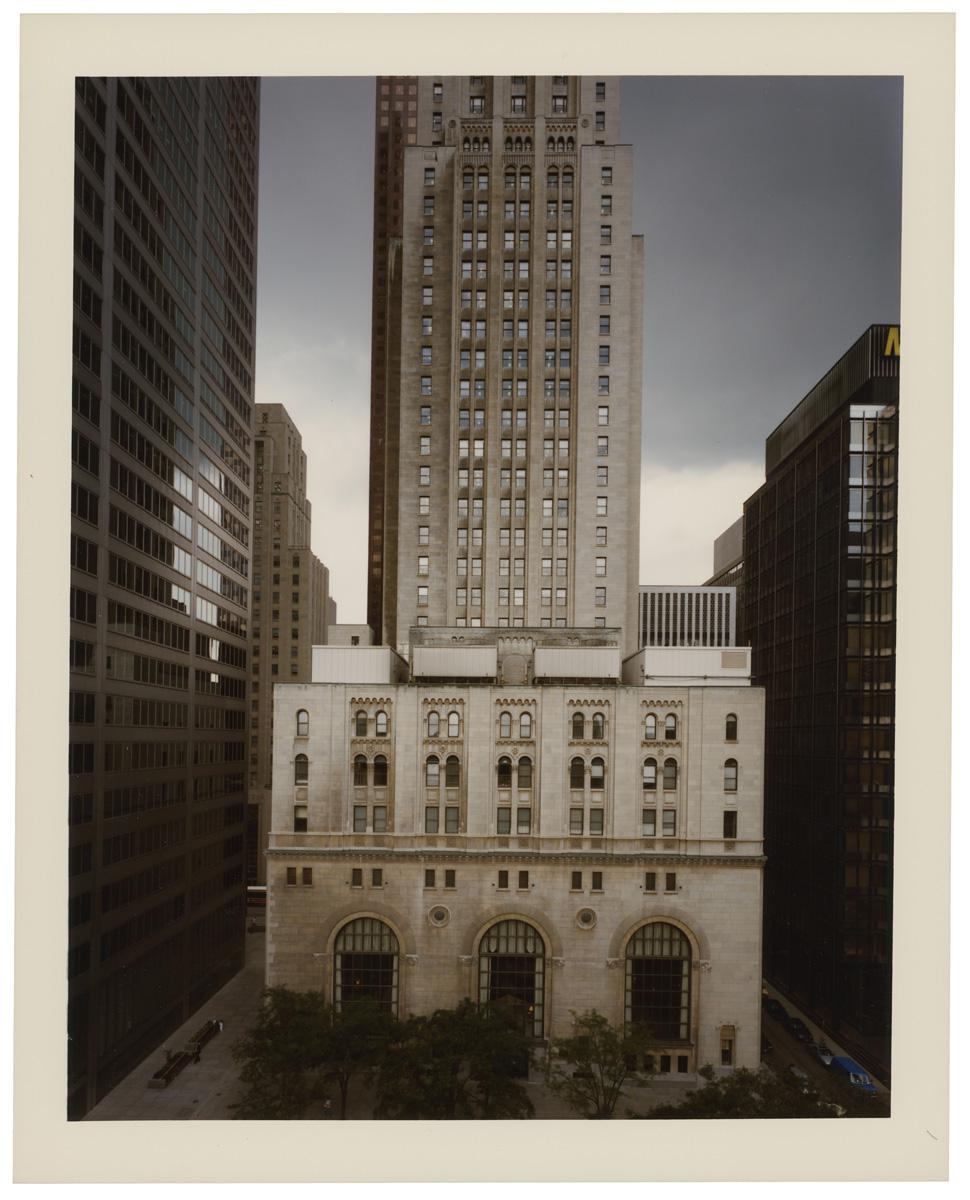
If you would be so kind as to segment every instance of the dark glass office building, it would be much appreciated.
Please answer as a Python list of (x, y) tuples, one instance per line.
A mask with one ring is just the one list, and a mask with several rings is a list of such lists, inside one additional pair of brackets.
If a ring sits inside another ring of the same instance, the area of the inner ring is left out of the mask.
[(767, 691), (765, 778), (765, 976), (884, 1079), (890, 1067), (896, 528), (899, 331), (895, 325), (871, 326), (766, 440), (766, 483), (744, 505), (745, 637), (752, 646), (752, 681)]
[(79, 1118), (243, 964), (250, 528), (259, 88), (257, 79), (78, 79), (76, 84), (70, 628), (68, 1115)]

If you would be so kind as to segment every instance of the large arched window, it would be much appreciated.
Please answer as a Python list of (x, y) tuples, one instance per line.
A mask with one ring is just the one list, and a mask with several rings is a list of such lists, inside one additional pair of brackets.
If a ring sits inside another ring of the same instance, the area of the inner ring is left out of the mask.
[(663, 922), (655, 922), (643, 926), (634, 933), (626, 948), (625, 1018), (628, 1026), (645, 1025), (652, 1040), (661, 1044), (688, 1041), (690, 1034), (690, 973), (691, 951), (688, 939), (677, 927)]
[(519, 737), (522, 739), (531, 739), (532, 735), (532, 717), (530, 713), (525, 712), (520, 715), (519, 730)]
[(497, 765), (497, 784), (499, 788), (511, 788), (512, 782), (512, 765), (511, 758), (504, 756), (499, 758)]
[(729, 742), (736, 742), (738, 734), (738, 720), (736, 714), (731, 713), (726, 716), (725, 723), (725, 740)]
[(584, 714), (580, 712), (575, 712), (572, 717), (571, 727), (573, 739), (583, 739), (585, 736), (585, 719)]
[(363, 755), (356, 755), (353, 761), (353, 780), (354, 786), (366, 787), (367, 783), (367, 758)]
[(394, 932), (384, 923), (372, 917), (358, 917), (345, 924), (337, 936), (334, 947), (334, 1006), (338, 1011), (357, 1000), (375, 1002), (382, 1009), (396, 1014), (398, 1002), (399, 945)]
[(302, 709), (297, 711), (296, 718), (296, 735), (299, 737), (307, 737), (309, 732), (309, 713)]
[(605, 782), (605, 764), (603, 758), (597, 757), (591, 760), (590, 765), (590, 787), (591, 791), (600, 791), (604, 790)]
[(644, 761), (643, 767), (642, 786), (644, 791), (655, 791), (657, 786), (657, 764), (655, 758), (649, 758)]
[(724, 768), (724, 792), (736, 792), (738, 787), (738, 764), (736, 759), (731, 758), (725, 761)]
[(505, 1001), (520, 1015), (527, 1034), (538, 1038), (543, 1036), (544, 979), (544, 944), (537, 930), (528, 923), (518, 920), (504, 920), (488, 929), (479, 944), (479, 1001), (482, 1005)]
[(452, 711), (448, 713), (447, 722), (447, 736), (450, 738), (458, 738), (460, 735), (460, 719), (457, 711)]
[(377, 712), (375, 719), (375, 736), (383, 738), (388, 736), (388, 720), (387, 713), (382, 710)]
[(499, 736), (502, 738), (510, 738), (512, 725), (511, 714), (508, 712), (501, 712), (499, 720)]
[(430, 738), (437, 738), (439, 735), (440, 723), (440, 718), (437, 711), (432, 711), (428, 713), (427, 722), (427, 736)]
[(585, 783), (585, 767), (584, 760), (580, 757), (574, 757), (570, 763), (570, 770), (569, 774), (570, 782), (570, 788), (574, 790), (580, 790), (584, 789)]
[(671, 714), (666, 716), (664, 723), (664, 736), (665, 740), (675, 740), (677, 736), (677, 719), (675, 715)]
[(678, 777), (678, 765), (676, 760), (672, 758), (668, 758), (664, 760), (663, 773), (663, 789), (666, 791), (676, 790)]
[(437, 756), (431, 755), (426, 761), (426, 786), (429, 788), (437, 788), (439, 785), (439, 760)]
[(596, 740), (602, 740), (605, 735), (605, 719), (604, 714), (598, 712), (593, 714), (592, 719), (592, 738)]
[(386, 757), (382, 755), (375, 756), (373, 767), (373, 781), (375, 787), (386, 787), (388, 782), (388, 763)]
[(354, 723), (354, 735), (358, 737), (366, 737), (368, 721), (366, 711), (360, 710), (355, 714)]
[(308, 756), (303, 754), (295, 756), (294, 765), (294, 783), (297, 785), (306, 785), (308, 782)]
[(517, 787), (522, 790), (532, 789), (533, 772), (532, 768), (533, 766), (531, 758), (526, 756), (519, 759), (517, 765)]
[(657, 719), (655, 714), (650, 713), (645, 717), (644, 728), (644, 740), (656, 740), (657, 734)]
[(458, 756), (452, 755), (446, 759), (445, 766), (445, 786), (448, 788), (459, 788), (461, 780), (461, 766)]

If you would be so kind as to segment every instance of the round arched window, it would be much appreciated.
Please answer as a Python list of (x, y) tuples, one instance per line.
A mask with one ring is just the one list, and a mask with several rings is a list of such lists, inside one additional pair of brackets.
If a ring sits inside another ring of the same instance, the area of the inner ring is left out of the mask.
[(446, 759), (445, 768), (445, 786), (448, 788), (459, 788), (461, 779), (461, 769), (460, 762), (457, 756), (451, 755)]
[(437, 711), (432, 711), (428, 713), (427, 722), (427, 736), (430, 738), (437, 738), (439, 735), (440, 723), (440, 718)]
[(665, 791), (676, 790), (678, 778), (678, 765), (676, 760), (672, 758), (668, 758), (664, 761), (663, 774), (663, 787)]
[(308, 782), (308, 756), (301, 754), (295, 757), (294, 764), (294, 783), (297, 785), (306, 785)]
[(519, 759), (517, 766), (517, 785), (519, 789), (524, 790), (531, 789), (533, 778), (533, 766), (531, 758), (526, 756)]
[(689, 940), (679, 928), (664, 922), (653, 922), (638, 928), (627, 944), (626, 961), (625, 1017), (628, 1025), (644, 1025), (649, 1031), (651, 1038), (660, 1043), (686, 1042), (690, 1035), (690, 974), (691, 952)]
[(601, 713), (594, 713), (592, 717), (592, 738), (602, 740), (605, 735), (605, 716)]
[(570, 788), (574, 790), (580, 790), (584, 789), (585, 783), (585, 767), (584, 760), (579, 757), (574, 757), (570, 763)]
[(296, 732), (298, 737), (307, 737), (309, 732), (309, 715), (307, 710), (300, 709), (296, 715)]
[(399, 946), (397, 937), (387, 925), (375, 918), (359, 916), (341, 928), (334, 945), (334, 1007), (339, 1011), (346, 1005), (358, 1000), (367, 1000), (392, 1013), (397, 1013), (398, 997)]
[(373, 771), (374, 787), (386, 787), (388, 782), (388, 763), (386, 757), (382, 755), (379, 755), (374, 758)]
[(573, 739), (583, 739), (585, 735), (585, 719), (584, 714), (580, 712), (573, 713), (571, 724), (571, 734)]
[(520, 721), (519, 735), (521, 739), (530, 739), (532, 736), (532, 716), (527, 712), (521, 714)]
[(499, 720), (499, 736), (502, 738), (510, 738), (512, 725), (511, 716), (510, 712), (501, 712)]
[(448, 713), (447, 724), (447, 736), (450, 738), (457, 738), (460, 734), (460, 719), (457, 711), (452, 711)]
[(645, 719), (644, 726), (644, 740), (656, 740), (657, 734), (657, 717), (653, 714), (648, 714)]
[(354, 723), (354, 732), (356, 737), (366, 737), (368, 721), (366, 711), (360, 710), (355, 714)]
[(354, 786), (367, 786), (367, 758), (363, 755), (358, 755), (354, 757), (353, 766), (353, 778)]
[(642, 784), (644, 791), (655, 791), (657, 786), (657, 763), (655, 758), (649, 758), (644, 761), (643, 767)]
[(727, 715), (725, 722), (725, 740), (731, 742), (737, 741), (738, 731), (738, 720), (736, 714), (731, 713)]
[(426, 786), (429, 788), (437, 788), (439, 785), (439, 760), (437, 756), (431, 755), (426, 761)]
[(497, 765), (497, 786), (500, 788), (511, 788), (512, 780), (512, 765), (511, 758), (504, 756), (499, 758)]
[(533, 926), (521, 920), (504, 920), (488, 929), (482, 938), (479, 947), (479, 1001), (482, 1005), (503, 1002), (511, 1005), (520, 1016), (526, 1032), (531, 1036), (543, 1037), (544, 977), (544, 946), (541, 936)]
[(596, 791), (603, 791), (605, 784), (605, 764), (602, 758), (596, 757), (591, 760), (590, 767), (590, 789)]
[(736, 759), (731, 758), (725, 761), (724, 768), (724, 790), (727, 792), (736, 792), (738, 787), (738, 764)]
[(375, 737), (387, 737), (388, 733), (388, 720), (387, 713), (383, 711), (378, 711), (375, 718)]
[(675, 740), (677, 736), (677, 718), (672, 713), (665, 718), (664, 725), (664, 736), (665, 740)]

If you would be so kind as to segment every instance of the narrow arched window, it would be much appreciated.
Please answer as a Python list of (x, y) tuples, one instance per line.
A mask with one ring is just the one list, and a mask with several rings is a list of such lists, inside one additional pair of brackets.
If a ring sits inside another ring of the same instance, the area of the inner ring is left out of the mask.
[(490, 152), (490, 141), (487, 137), (482, 139), (482, 146), (483, 152), (488, 153)]
[(437, 788), (439, 785), (439, 759), (432, 755), (426, 760), (426, 786), (429, 788)]
[(558, 137), (556, 144), (556, 148), (558, 152), (564, 152), (565, 148), (565, 139), (562, 137)]
[(358, 737), (367, 737), (367, 713), (361, 710), (355, 714), (354, 723), (354, 734)]
[(575, 142), (573, 138), (569, 137), (566, 144), (567, 151), (573, 151), (575, 147)]
[(375, 735), (378, 737), (386, 737), (388, 734), (388, 720), (387, 713), (383, 711), (378, 711), (375, 718)]
[(677, 717), (671, 714), (665, 718), (664, 725), (664, 736), (665, 740), (675, 740), (677, 736)]
[(528, 757), (524, 757), (519, 759), (517, 766), (517, 785), (519, 789), (527, 790), (532, 788), (532, 760)]
[(382, 755), (375, 756), (373, 767), (373, 779), (375, 787), (386, 787), (388, 782), (388, 763), (386, 758)]
[(521, 714), (519, 725), (519, 736), (523, 739), (530, 739), (532, 736), (532, 717), (530, 713), (526, 712)]
[(472, 141), (472, 148), (473, 152), (479, 152), (481, 148), (480, 139), (476, 137)]
[(465, 137), (462, 144), (463, 151), (469, 152), (471, 148), (471, 142), (469, 138)]
[(656, 740), (657, 732), (657, 720), (655, 714), (648, 714), (645, 719), (644, 726), (644, 740)]
[(585, 719), (584, 714), (580, 712), (575, 712), (572, 717), (572, 739), (583, 739), (585, 736)]
[(531, 152), (533, 145), (532, 139), (529, 137), (525, 137), (524, 142), (525, 152)]
[(596, 791), (603, 791), (605, 783), (605, 764), (602, 758), (597, 757), (591, 760), (590, 767), (590, 789)]
[(724, 763), (724, 790), (727, 792), (736, 792), (738, 785), (738, 765), (736, 759), (730, 758)]
[(655, 758), (649, 758), (644, 761), (643, 767), (642, 786), (644, 791), (655, 791), (657, 784), (657, 764)]
[(461, 771), (460, 762), (457, 756), (451, 755), (446, 759), (445, 768), (445, 786), (448, 788), (459, 788), (461, 779)]
[(448, 713), (447, 724), (447, 735), (450, 739), (459, 737), (460, 731), (460, 719), (457, 711), (452, 711)]
[(584, 789), (585, 783), (585, 767), (584, 760), (579, 757), (574, 757), (570, 763), (570, 788), (574, 790), (580, 790)]
[(727, 715), (725, 722), (725, 740), (731, 742), (736, 742), (738, 734), (738, 720), (736, 714), (731, 713)]
[(512, 763), (510, 758), (504, 756), (499, 758), (497, 765), (497, 784), (499, 788), (511, 788), (512, 778)]
[(523, 149), (523, 143), (521, 137), (515, 137), (515, 151), (520, 153)]
[[(505, 148), (506, 152), (511, 152), (513, 147), (512, 137), (507, 137), (505, 140)], [(509, 174), (507, 171), (506, 176), (506, 186), (509, 186)], [(513, 182), (514, 185), (514, 179)]]
[[(555, 140), (552, 136), (547, 139), (547, 152), (553, 152), (555, 149)], [(549, 178), (551, 179), (555, 178), (555, 173), (550, 173)]]
[(363, 787), (367, 785), (367, 758), (363, 755), (356, 755), (353, 761), (353, 780), (354, 786)]
[(595, 713), (592, 717), (592, 739), (603, 739), (605, 735), (605, 719), (603, 713)]
[(437, 738), (439, 735), (440, 723), (440, 718), (437, 711), (432, 711), (428, 713), (427, 722), (427, 736), (430, 738)]
[(294, 783), (297, 785), (306, 785), (308, 782), (308, 756), (301, 754), (295, 757), (294, 764)]
[(502, 738), (511, 738), (511, 714), (507, 712), (501, 712), (499, 722), (499, 736)]
[(306, 710), (300, 709), (296, 715), (296, 732), (298, 737), (307, 737), (309, 730), (309, 716)]
[(668, 758), (664, 761), (663, 774), (663, 787), (665, 791), (676, 790), (678, 777), (678, 765), (676, 760), (672, 758)]

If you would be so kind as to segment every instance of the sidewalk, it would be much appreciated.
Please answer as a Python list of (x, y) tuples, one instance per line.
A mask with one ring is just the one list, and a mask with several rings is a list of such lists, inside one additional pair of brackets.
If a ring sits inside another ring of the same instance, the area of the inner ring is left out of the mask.
[[(244, 968), (175, 1031), (86, 1115), (85, 1120), (119, 1121), (143, 1120), (232, 1119), (229, 1105), (239, 1095), (238, 1066), (230, 1055), (233, 1042), (254, 1025), (265, 978), (265, 933), (247, 933), (246, 938), (246, 963)], [(181, 1051), (191, 1036), (209, 1019), (224, 1021), (224, 1030), (209, 1041), (202, 1051), (200, 1063), (190, 1063), (165, 1089), (149, 1089), (148, 1080), (165, 1063), (164, 1046), (174, 1052)]]

